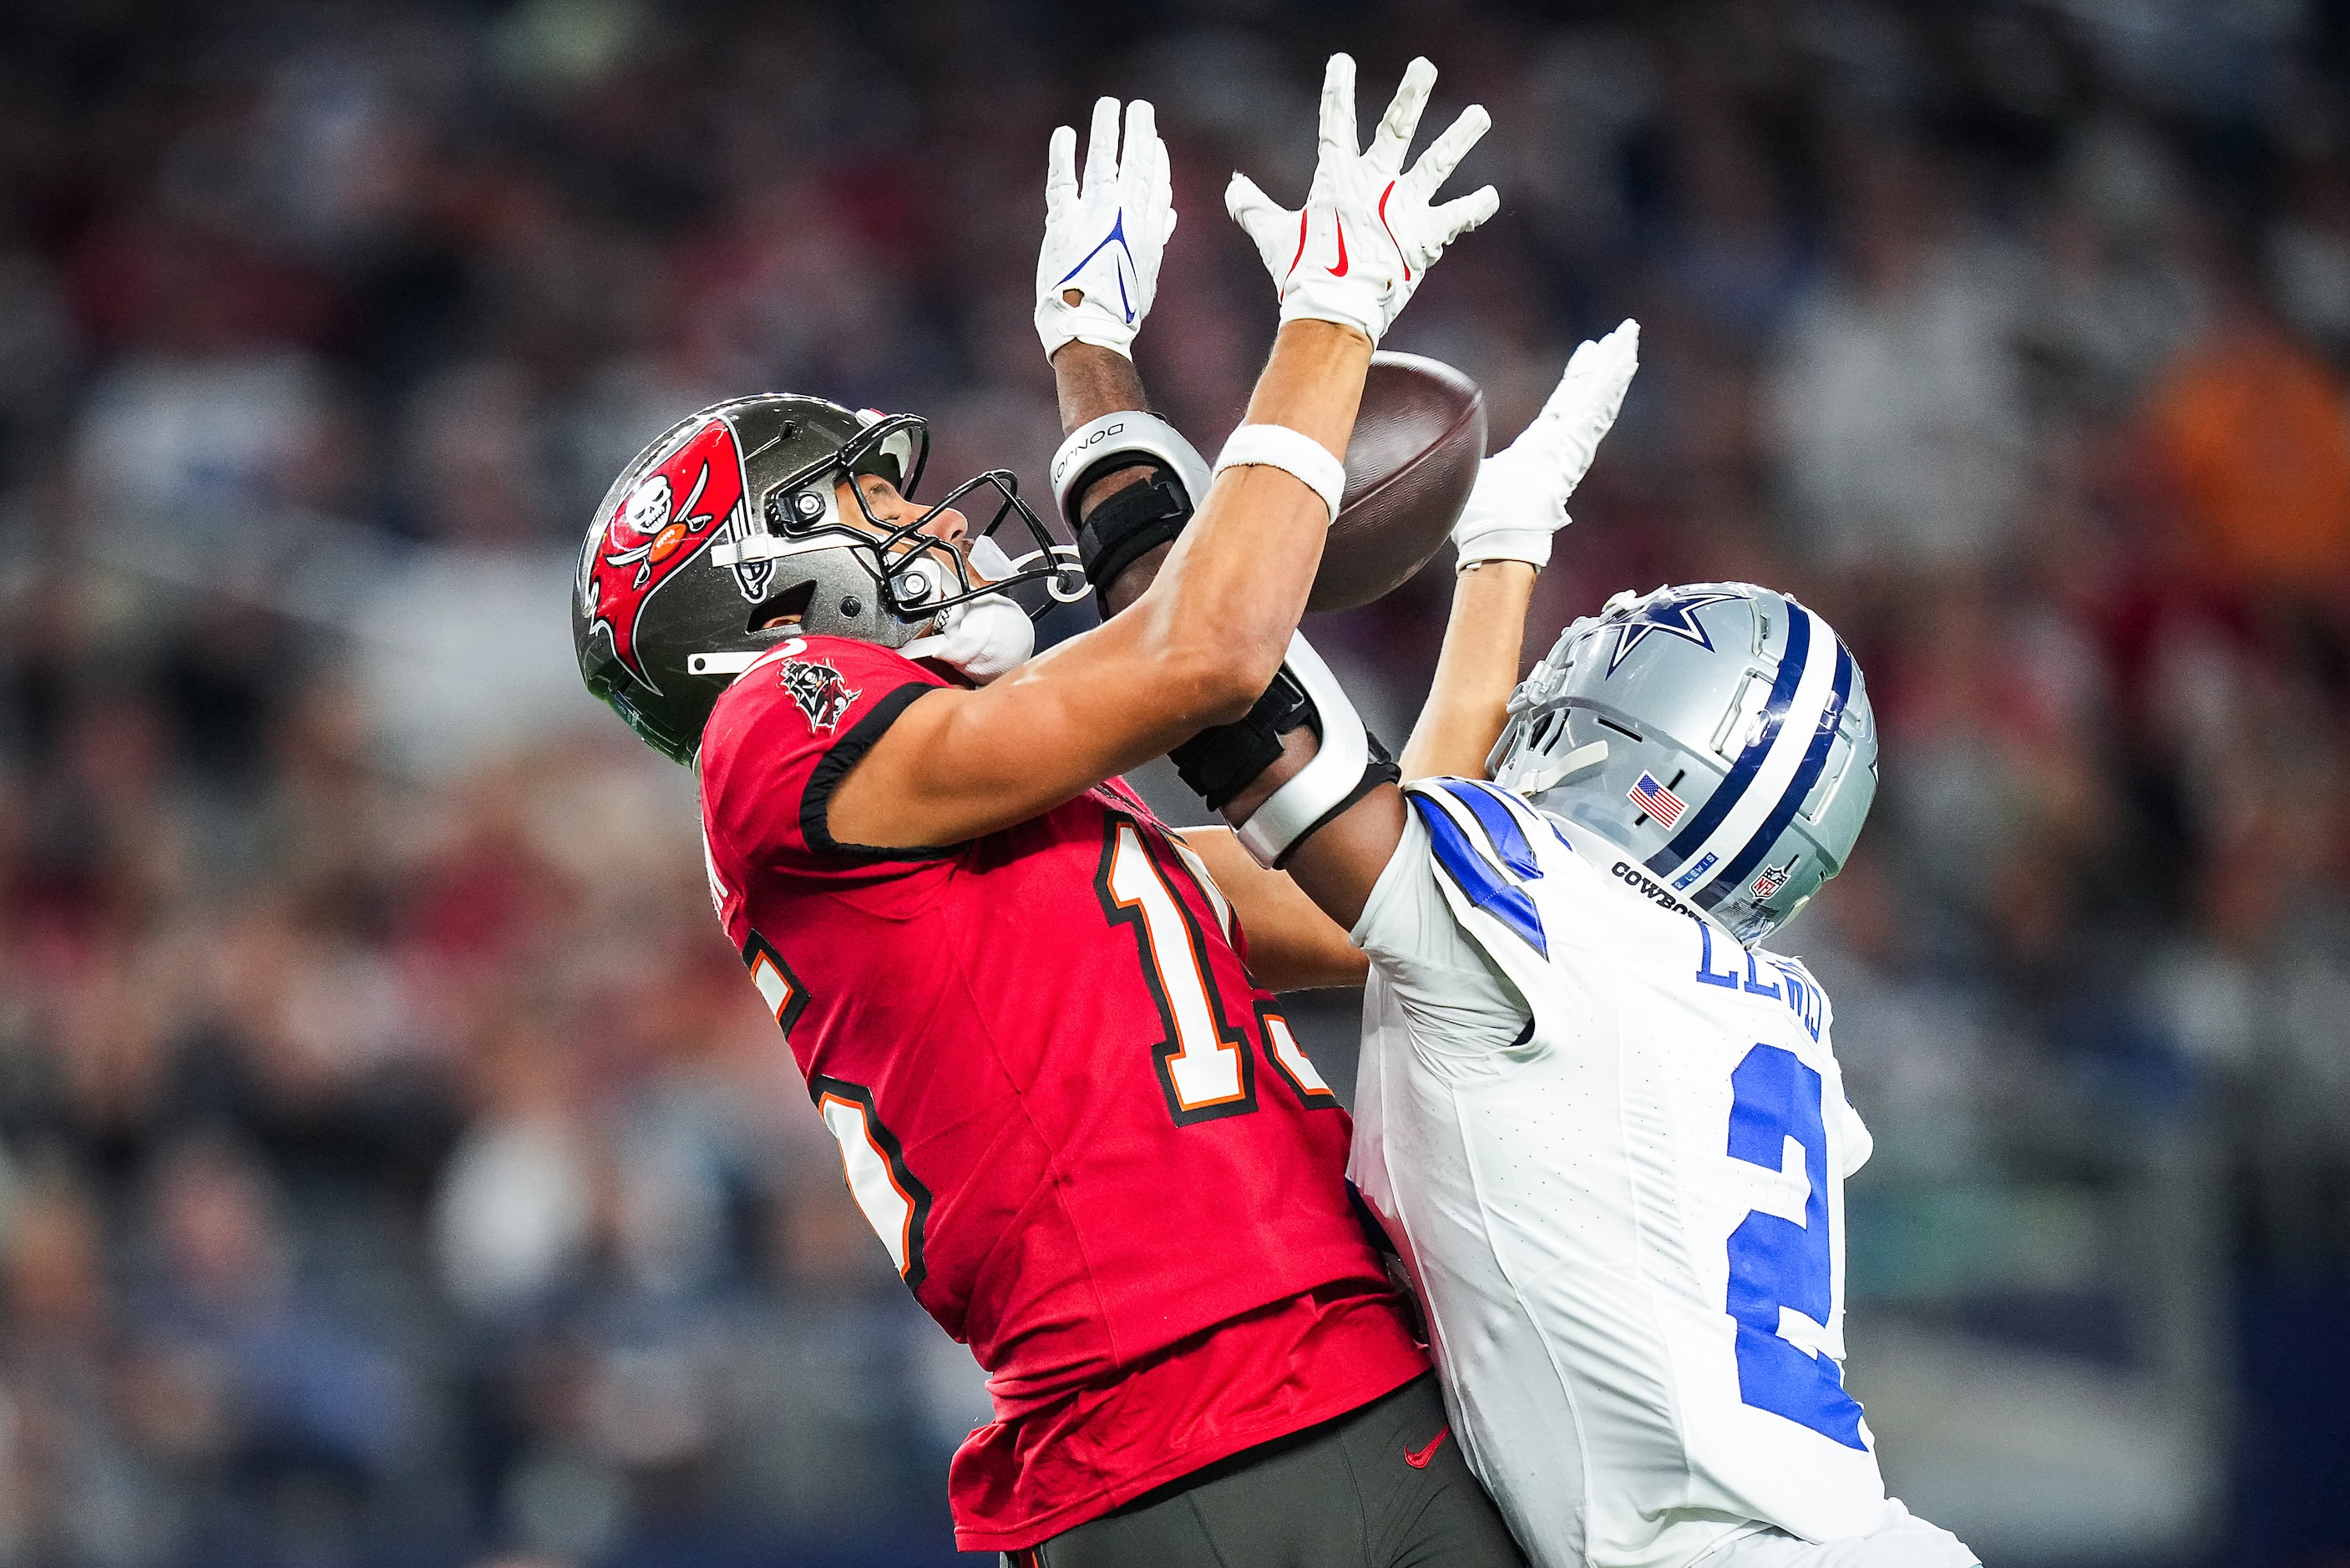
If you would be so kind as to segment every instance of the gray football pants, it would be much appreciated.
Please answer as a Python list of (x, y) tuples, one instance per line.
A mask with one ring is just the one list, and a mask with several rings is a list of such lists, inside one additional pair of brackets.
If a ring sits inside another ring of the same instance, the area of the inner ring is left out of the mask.
[(1436, 1378), (1431, 1374), (1342, 1417), (1230, 1457), (1026, 1551), (1004, 1554), (1005, 1568), (1524, 1568), (1525, 1560), (1451, 1436)]

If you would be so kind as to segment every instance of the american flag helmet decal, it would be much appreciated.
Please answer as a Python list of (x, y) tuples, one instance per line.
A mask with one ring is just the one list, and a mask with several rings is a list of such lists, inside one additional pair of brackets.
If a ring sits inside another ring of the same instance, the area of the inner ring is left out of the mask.
[(1632, 803), (1664, 828), (1670, 829), (1687, 809), (1684, 802), (1645, 771), (1627, 794)]

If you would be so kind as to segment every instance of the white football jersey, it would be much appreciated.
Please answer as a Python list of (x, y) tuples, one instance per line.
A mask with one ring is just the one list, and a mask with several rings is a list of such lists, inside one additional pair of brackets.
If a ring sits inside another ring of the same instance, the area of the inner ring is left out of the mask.
[(1734, 1537), (1770, 1526), (1812, 1542), (1868, 1534), (1887, 1514), (1870, 1431), (1842, 1383), (1843, 1179), (1868, 1158), (1870, 1137), (1846, 1101), (1830, 1041), (1828, 1001), (1800, 962), (1746, 950), (1613, 849), (1492, 785), (1446, 779), (1411, 787), (1411, 820), (1353, 936), (1371, 959), (1350, 1176), (1394, 1239), (1419, 1286), (1461, 1441), (1524, 1548), (1542, 1568), (1679, 1568)]

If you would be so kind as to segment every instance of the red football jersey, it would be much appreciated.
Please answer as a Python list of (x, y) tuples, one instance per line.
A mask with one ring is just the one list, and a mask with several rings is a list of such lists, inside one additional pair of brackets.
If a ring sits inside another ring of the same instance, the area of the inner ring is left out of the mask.
[(1343, 1187), (1350, 1121), (1243, 964), (1244, 940), (1204, 869), (1120, 783), (1103, 785), (1022, 825), (950, 848), (884, 851), (835, 842), (827, 826), (830, 791), (910, 701), (947, 682), (894, 651), (841, 639), (786, 642), (736, 680), (714, 708), (699, 762), (712, 898), (842, 1150), (850, 1189), (923, 1307), (988, 1370), (995, 1418), (964, 1442), (950, 1475), (959, 1547), (978, 1551), (1025, 1548), (1215, 1459), (1356, 1408), (1421, 1373), (1427, 1364)]

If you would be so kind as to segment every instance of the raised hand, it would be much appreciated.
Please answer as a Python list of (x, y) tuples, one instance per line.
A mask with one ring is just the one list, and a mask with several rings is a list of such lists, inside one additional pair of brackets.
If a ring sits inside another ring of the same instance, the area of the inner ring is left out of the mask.
[(1554, 534), (1570, 521), (1565, 504), (1593, 462), (1598, 443), (1614, 423), (1638, 364), (1638, 324), (1628, 318), (1605, 337), (1579, 345), (1540, 413), (1508, 448), (1483, 460), (1470, 499), (1453, 530), (1460, 569), (1494, 559), (1524, 561), (1539, 568), (1548, 563)]
[(1279, 207), (1247, 176), (1235, 172), (1226, 191), (1227, 210), (1254, 242), (1279, 291), (1282, 322), (1311, 317), (1355, 327), (1376, 344), (1410, 296), (1427, 270), (1454, 238), (1491, 217), (1499, 204), (1492, 186), (1434, 206), (1430, 200), (1491, 124), (1482, 106), (1471, 106), (1405, 171), (1403, 162), (1437, 72), (1425, 57), (1413, 59), (1367, 150), (1359, 149), (1355, 112), (1355, 61), (1344, 53), (1330, 57), (1321, 99), (1318, 164), (1303, 210)]
[(1076, 170), (1076, 132), (1066, 125), (1055, 130), (1049, 142), (1045, 232), (1038, 263), (1035, 324), (1048, 358), (1072, 339), (1100, 346), (1130, 358), (1133, 339), (1153, 299), (1165, 242), (1176, 225), (1166, 148), (1156, 132), (1153, 105), (1137, 99), (1126, 106), (1123, 154), (1119, 145), (1118, 100), (1103, 97), (1095, 106), (1082, 184)]

